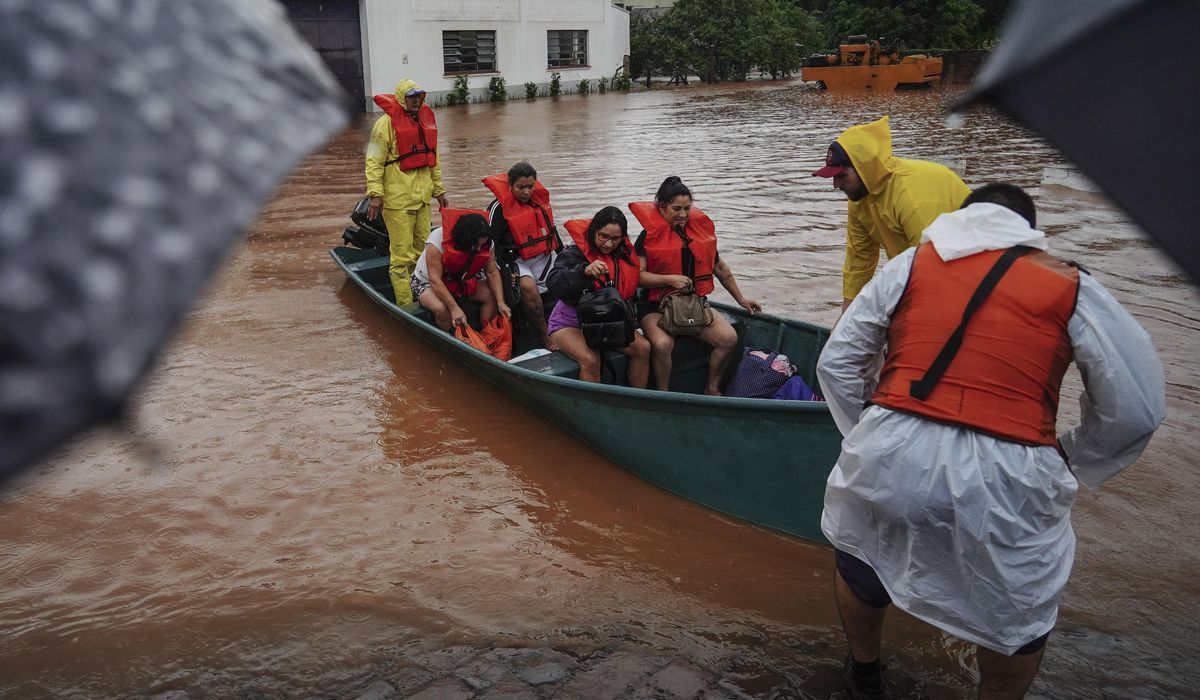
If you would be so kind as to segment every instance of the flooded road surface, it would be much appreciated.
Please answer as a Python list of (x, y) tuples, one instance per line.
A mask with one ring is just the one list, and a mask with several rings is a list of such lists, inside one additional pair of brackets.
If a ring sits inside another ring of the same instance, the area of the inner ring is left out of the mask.
[[(611, 464), (412, 337), (345, 281), (328, 256), (361, 190), (365, 120), (296, 170), (199, 304), (135, 402), (128, 427), (94, 434), (0, 492), (0, 697), (358, 697), (369, 688), (425, 697), (827, 697), (837, 689), (845, 648), (832, 599), (830, 550), (723, 517), (657, 489)], [(680, 174), (718, 226), (721, 250), (747, 292), (771, 312), (827, 324), (836, 319), (846, 202), (824, 179), (810, 178), (831, 140), (847, 126), (891, 113), (897, 155), (947, 162), (972, 185), (1004, 179), (1033, 189), (1053, 252), (1086, 265), (1151, 332), (1167, 368), (1169, 416), (1141, 462), (1101, 490), (1082, 493), (1074, 517), (1079, 543), (1075, 572), (1032, 697), (1181, 697), (1200, 685), (1200, 533), (1195, 462), (1200, 393), (1194, 356), (1200, 321), (1197, 290), (1102, 196), (1063, 185), (1061, 156), (994, 114), (977, 110), (958, 129), (945, 126), (941, 115), (953, 92), (850, 98), (809, 91), (797, 84), (759, 84), (440, 109), (446, 184), (453, 205), (483, 207), (490, 199), (478, 179), (526, 157), (541, 171), (560, 219), (590, 215), (602, 205), (649, 199), (665, 175)], [(974, 666), (969, 647), (903, 615), (893, 615), (885, 632), (885, 656), (897, 697), (973, 697)], [(1075, 402), (1067, 399), (1062, 420), (1074, 420)]]

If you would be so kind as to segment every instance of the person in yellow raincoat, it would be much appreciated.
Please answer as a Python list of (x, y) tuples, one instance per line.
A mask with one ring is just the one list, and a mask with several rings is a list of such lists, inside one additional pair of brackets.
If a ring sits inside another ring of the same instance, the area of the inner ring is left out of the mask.
[(369, 218), (374, 219), (381, 210), (390, 240), (390, 276), (397, 305), (411, 304), (410, 278), (431, 229), (431, 198), (436, 198), (441, 209), (449, 206), (442, 180), (440, 158), (437, 149), (437, 126), (432, 110), (424, 104), (426, 93), (411, 79), (403, 79), (397, 86), (394, 95), (376, 95), (373, 100), (386, 112), (374, 123), (367, 149), (365, 163)]
[(847, 242), (843, 274), (843, 312), (874, 274), (879, 260), (879, 250), (882, 246), (890, 259), (919, 244), (923, 230), (943, 213), (957, 210), (970, 192), (966, 184), (949, 168), (936, 163), (893, 157), (889, 118), (885, 116), (876, 121), (851, 127), (842, 133), (828, 149), (825, 167), (814, 172), (813, 176), (833, 178), (833, 187), (844, 192), (848, 198)]

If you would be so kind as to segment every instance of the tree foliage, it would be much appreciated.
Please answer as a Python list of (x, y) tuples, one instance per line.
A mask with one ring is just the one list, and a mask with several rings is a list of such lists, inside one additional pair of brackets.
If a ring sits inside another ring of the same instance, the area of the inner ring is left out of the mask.
[(699, 76), (706, 82), (743, 80), (755, 69), (779, 79), (798, 71), (806, 54), (835, 48), (847, 35), (865, 34), (873, 38), (887, 38), (887, 45), (921, 49), (956, 49), (989, 47), (994, 42), (1009, 0), (680, 0), (661, 18), (636, 13), (631, 22), (631, 70), (634, 78), (645, 78), (649, 87), (651, 75)]
[(636, 14), (631, 24), (631, 68), (634, 76), (699, 74), (704, 81), (743, 80), (751, 70), (760, 69), (776, 77), (785, 77), (800, 66), (805, 46), (812, 47), (821, 40), (819, 28), (808, 13), (787, 0), (678, 0), (667, 14), (657, 18)]

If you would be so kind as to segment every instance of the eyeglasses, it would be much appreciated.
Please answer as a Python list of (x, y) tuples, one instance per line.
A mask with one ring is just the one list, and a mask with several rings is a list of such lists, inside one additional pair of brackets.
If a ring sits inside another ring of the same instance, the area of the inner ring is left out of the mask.
[(597, 234), (596, 237), (598, 243), (613, 243), (620, 242), (624, 237), (620, 235), (613, 236)]

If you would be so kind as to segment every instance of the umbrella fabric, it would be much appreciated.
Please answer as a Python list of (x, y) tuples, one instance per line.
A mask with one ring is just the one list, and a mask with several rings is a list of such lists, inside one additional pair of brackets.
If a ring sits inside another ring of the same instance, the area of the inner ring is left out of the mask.
[(129, 394), (242, 227), (254, 218), (261, 202), (301, 156), (324, 141), (346, 118), (336, 86), (312, 51), (295, 34), (279, 6), (267, 0), (6, 0), (0, 3), (0, 479), (17, 471), (89, 424), (116, 417)]
[(1200, 74), (1200, 54), (1190, 49), (1190, 29), (1200, 25), (1200, 2), (1189, 0), (1065, 0), (1057, 3), (1026, 0), (1013, 7), (999, 46), (981, 70), (973, 91), (957, 108), (979, 101), (988, 101), (1051, 142), (1085, 172), (1195, 280), (1200, 279), (1200, 247), (1194, 243), (1197, 214), (1192, 210), (1193, 178), (1200, 165), (1200, 96), (1193, 85)]

